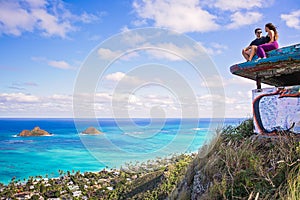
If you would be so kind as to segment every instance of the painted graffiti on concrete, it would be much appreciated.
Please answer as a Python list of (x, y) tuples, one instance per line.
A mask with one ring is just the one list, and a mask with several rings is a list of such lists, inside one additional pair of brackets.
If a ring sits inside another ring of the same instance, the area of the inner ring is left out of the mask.
[(265, 134), (275, 133), (279, 131), (287, 130), (296, 133), (300, 134), (300, 85), (296, 85), (298, 86), (280, 87), (267, 88), (261, 89), (257, 89), (252, 91), (253, 101), (253, 114), (255, 131), (256, 133)]

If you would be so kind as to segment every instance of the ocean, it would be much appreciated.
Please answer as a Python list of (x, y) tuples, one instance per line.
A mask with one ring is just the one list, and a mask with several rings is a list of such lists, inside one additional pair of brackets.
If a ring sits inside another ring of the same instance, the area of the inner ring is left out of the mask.
[[(87, 135), (80, 133), (88, 127), (95, 124), (95, 120), (81, 119), (77, 120), (69, 119), (6, 119), (2, 118), (0, 121), (0, 182), (6, 184), (10, 182), (13, 177), (22, 181), (31, 176), (55, 177), (59, 176), (59, 170), (68, 171), (78, 171), (82, 172), (89, 171), (95, 172), (107, 168), (119, 168), (127, 163), (144, 162), (151, 159), (168, 156), (175, 154), (197, 152), (200, 147), (214, 136), (215, 129), (230, 125), (236, 126), (244, 120), (240, 118), (228, 119), (223, 120), (219, 119), (157, 119), (153, 120), (149, 119), (97, 119), (97, 128), (104, 134), (96, 135)], [(40, 128), (49, 132), (53, 136), (23, 137), (16, 136), (24, 129), (32, 130), (35, 126), (39, 126)]]

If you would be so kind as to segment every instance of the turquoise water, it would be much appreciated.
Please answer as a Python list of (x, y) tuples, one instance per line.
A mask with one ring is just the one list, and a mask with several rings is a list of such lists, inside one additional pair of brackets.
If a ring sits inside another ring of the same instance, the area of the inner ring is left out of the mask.
[[(7, 183), (14, 177), (21, 180), (30, 176), (37, 176), (39, 175), (53, 177), (58, 176), (58, 170), (68, 171), (98, 171), (106, 167), (119, 167), (123, 165), (127, 162), (144, 161), (158, 157), (168, 156), (173, 153), (185, 153), (196, 152), (203, 144), (208, 139), (213, 135), (213, 130), (217, 127), (225, 125), (236, 125), (242, 121), (242, 119), (225, 119), (224, 123), (220, 120), (216, 120), (212, 122), (208, 119), (189, 119), (185, 120), (175, 119), (160, 120), (140, 119), (131, 120), (127, 119), (118, 120), (110, 119), (97, 119), (98, 124), (97, 128), (101, 130), (103, 134), (95, 136), (81, 134), (81, 132), (92, 124), (89, 120), (76, 120), (76, 122), (72, 119), (0, 119), (0, 182)], [(32, 129), (37, 126), (53, 134), (52, 136), (34, 137), (17, 137), (16, 135), (24, 129)]]

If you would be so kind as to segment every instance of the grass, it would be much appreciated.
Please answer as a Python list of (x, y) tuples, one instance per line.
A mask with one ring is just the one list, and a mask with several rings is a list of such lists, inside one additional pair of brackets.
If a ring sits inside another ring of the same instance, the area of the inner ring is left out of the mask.
[(299, 138), (291, 133), (282, 132), (276, 137), (272, 137), (266, 138), (253, 135), (253, 124), (251, 119), (242, 122), (238, 127), (228, 126), (219, 131), (219, 135), (210, 148), (211, 150), (206, 156), (202, 157), (198, 156), (192, 163), (185, 178), (186, 187), (179, 186), (177, 193), (184, 193), (194, 199), (277, 199), (300, 199), (300, 147)]
[(183, 154), (181, 155), (173, 156), (172, 161), (167, 165), (158, 164), (165, 162), (160, 162), (154, 161), (151, 165), (153, 170), (149, 170), (152, 168), (147, 168), (148, 172), (141, 176), (137, 179), (127, 184), (120, 185), (114, 190), (109, 193), (106, 199), (145, 199), (149, 200), (166, 199), (176, 187), (183, 178), (186, 172), (187, 167), (192, 160), (195, 155), (187, 155)]

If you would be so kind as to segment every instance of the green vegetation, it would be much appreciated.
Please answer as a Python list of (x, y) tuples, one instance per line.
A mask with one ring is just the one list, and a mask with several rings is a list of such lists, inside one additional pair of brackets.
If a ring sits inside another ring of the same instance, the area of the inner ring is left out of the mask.
[(150, 160), (144, 163), (136, 164), (128, 164), (120, 170), (113, 169), (109, 170), (105, 170), (95, 173), (89, 172), (83, 173), (77, 172), (75, 173), (59, 171), (61, 176), (58, 178), (47, 179), (40, 176), (36, 177), (31, 177), (24, 183), (17, 181), (14, 179), (6, 186), (0, 184), (0, 199), (39, 199), (44, 198), (44, 199), (60, 197), (62, 199), (113, 199), (165, 199), (176, 187), (178, 183), (183, 177), (185, 174), (188, 165), (196, 155), (183, 155), (174, 155), (167, 158), (162, 158), (154, 160)]
[[(150, 163), (151, 168), (147, 168), (148, 172), (135, 180), (127, 184), (118, 185), (115, 190), (111, 191), (108, 195), (109, 199), (146, 199), (150, 200), (162, 199), (166, 199), (176, 187), (183, 178), (186, 172), (187, 167), (192, 160), (195, 155), (185, 155), (183, 154), (178, 156), (173, 156), (169, 162), (169, 164), (162, 162), (166, 160), (164, 159), (160, 160), (159, 162), (155, 161), (151, 165)], [(154, 170), (148, 170), (152, 168)]]
[(176, 193), (172, 197), (177, 198), (181, 194), (194, 199), (285, 199), (300, 199), (300, 148), (299, 137), (291, 133), (283, 132), (279, 133), (277, 137), (270, 137), (253, 135), (253, 124), (251, 119), (243, 122), (237, 127), (230, 126), (219, 130), (219, 135), (211, 145), (207, 149), (211, 149), (208, 154), (200, 158), (200, 154), (192, 163), (184, 180), (185, 184), (179, 185)]
[(44, 199), (60, 197), (62, 199), (145, 199), (209, 199), (276, 199), (293, 200), (300, 199), (300, 138), (292, 133), (282, 132), (276, 137), (257, 136), (253, 134), (253, 123), (250, 119), (243, 122), (237, 127), (229, 126), (216, 131), (217, 135), (210, 143), (205, 145), (200, 149), (198, 154), (186, 155), (174, 155), (167, 158), (159, 158), (142, 163), (127, 164), (119, 170), (105, 170), (95, 173), (66, 172), (60, 171), (60, 177), (51, 179), (40, 177), (30, 177), (27, 181), (22, 183), (14, 179), (7, 185), (0, 184), (0, 199)]

